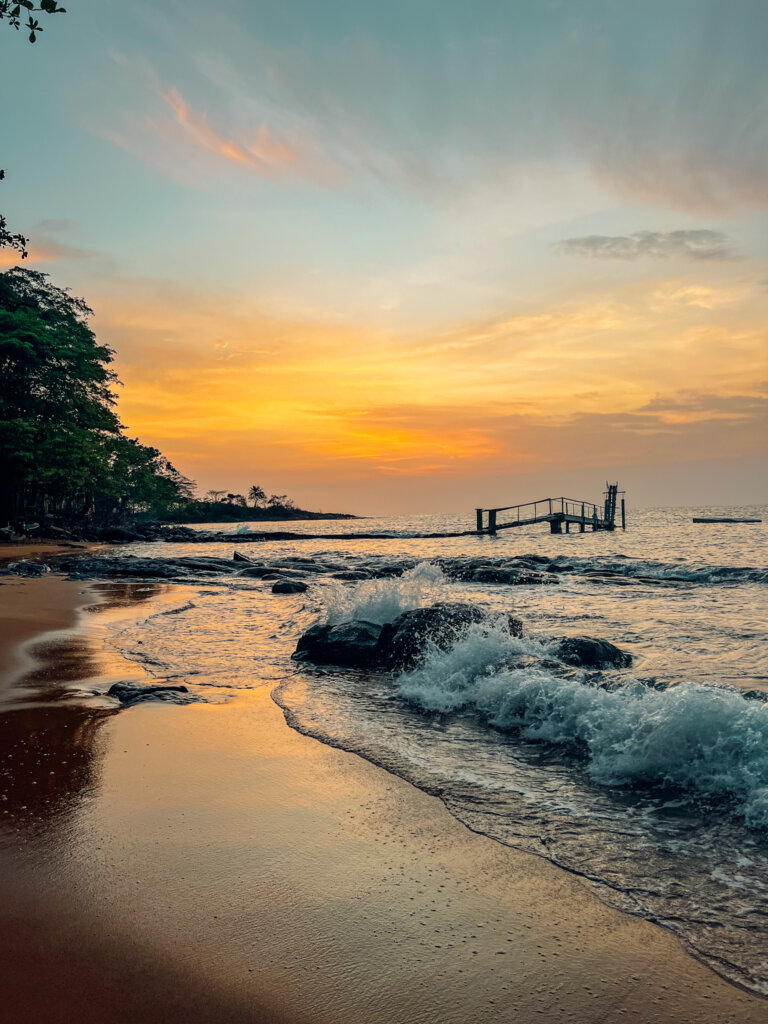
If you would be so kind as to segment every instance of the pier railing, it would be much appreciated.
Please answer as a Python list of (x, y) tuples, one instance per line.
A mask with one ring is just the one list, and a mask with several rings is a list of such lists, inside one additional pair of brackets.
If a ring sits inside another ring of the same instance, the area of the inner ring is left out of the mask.
[[(571, 524), (576, 524), (583, 533), (588, 525), (594, 530), (614, 530), (617, 485), (609, 485), (605, 502), (602, 507), (593, 502), (563, 497), (550, 497), (514, 505), (485, 509), (479, 507), (476, 511), (476, 532), (496, 533), (496, 530), (530, 525), (541, 522), (549, 522), (552, 532), (560, 533), (564, 524), (567, 533)], [(625, 507), (623, 497), (621, 503), (622, 527), (625, 528)], [(498, 517), (505, 513), (503, 523)]]

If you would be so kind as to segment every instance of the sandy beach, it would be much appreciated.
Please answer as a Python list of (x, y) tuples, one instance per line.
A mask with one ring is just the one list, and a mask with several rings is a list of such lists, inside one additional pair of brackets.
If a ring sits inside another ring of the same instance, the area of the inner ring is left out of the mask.
[(141, 670), (104, 645), (103, 623), (159, 588), (104, 584), (95, 588), (50, 577), (27, 580), (5, 578), (0, 586), (2, 665), (15, 665), (15, 677), (3, 685), (0, 718), (0, 902), (4, 940), (0, 966), (4, 1019), (17, 1022), (202, 1021), (348, 1021), (363, 1024), (457, 1024), (493, 1020), (688, 1022), (756, 1022), (766, 1020), (766, 1001), (730, 985), (692, 958), (669, 932), (604, 906), (576, 876), (468, 831), (435, 799), (354, 755), (333, 749), (288, 728), (265, 683), (223, 702), (185, 706), (146, 705), (115, 712), (102, 698), (70, 696), (79, 679), (102, 691), (108, 679), (141, 677)]

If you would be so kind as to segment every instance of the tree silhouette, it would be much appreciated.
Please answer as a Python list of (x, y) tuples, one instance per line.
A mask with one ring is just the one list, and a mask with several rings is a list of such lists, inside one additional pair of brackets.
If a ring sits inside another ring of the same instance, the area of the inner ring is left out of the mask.
[(258, 507), (266, 503), (267, 497), (264, 489), (255, 484), (248, 489), (248, 497), (251, 501), (254, 508)]
[[(35, 43), (38, 33), (43, 32), (43, 27), (33, 15), (41, 13), (46, 15), (66, 13), (66, 9), (57, 5), (56, 0), (40, 0), (40, 4), (36, 4), (30, 0), (0, 0), (0, 21), (6, 21), (9, 27), (18, 30), (23, 26), (29, 33), (28, 39), (30, 43)], [(21, 21), (26, 16), (26, 22)]]
[(72, 523), (105, 522), (124, 514), (164, 508), (191, 496), (191, 486), (158, 451), (126, 436), (114, 410), (116, 375), (111, 367), (114, 352), (98, 342), (89, 324), (91, 311), (84, 301), (51, 284), (46, 274), (16, 267), (0, 276), (0, 523), (19, 517), (50, 515)]

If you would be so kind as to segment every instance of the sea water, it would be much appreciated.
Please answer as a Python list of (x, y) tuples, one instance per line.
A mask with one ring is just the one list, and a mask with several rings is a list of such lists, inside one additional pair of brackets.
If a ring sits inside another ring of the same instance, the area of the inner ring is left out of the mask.
[[(319, 740), (356, 752), (441, 798), (450, 812), (476, 832), (546, 858), (585, 879), (603, 901), (672, 929), (690, 950), (724, 976), (768, 995), (768, 524), (692, 524), (692, 515), (768, 516), (766, 508), (631, 510), (627, 532), (550, 535), (544, 526), (500, 532), (497, 536), (428, 537), (471, 527), (470, 517), (423, 517), (292, 523), (289, 529), (309, 535), (303, 540), (198, 544), (138, 544), (114, 550), (117, 557), (231, 557), (234, 550), (268, 564), (279, 563), (309, 584), (304, 595), (273, 596), (270, 582), (212, 571), (203, 579), (183, 575), (185, 598), (112, 637), (114, 643), (158, 677), (184, 682), (202, 699), (236, 699), (240, 688), (269, 684), (290, 725)], [(391, 621), (403, 611), (445, 600), (472, 602), (489, 614), (448, 650), (429, 649), (424, 664), (405, 674), (312, 668), (290, 660), (298, 638), (314, 621)], [(547, 667), (555, 636), (585, 635), (607, 639), (633, 655), (633, 667), (599, 674), (577, 669), (565, 674)], [(452, 568), (479, 562), (495, 565), (533, 564), (557, 584), (517, 586), (460, 582)], [(511, 636), (501, 612), (513, 612), (526, 625), (524, 638)], [(358, 581), (333, 578), (352, 569), (372, 577)], [(352, 533), (381, 533), (377, 539), (354, 539)]]

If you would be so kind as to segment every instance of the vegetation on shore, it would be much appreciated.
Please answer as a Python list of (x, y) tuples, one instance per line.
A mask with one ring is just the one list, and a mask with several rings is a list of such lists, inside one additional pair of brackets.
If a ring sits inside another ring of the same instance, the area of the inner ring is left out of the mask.
[(285, 495), (267, 495), (259, 485), (252, 485), (247, 497), (241, 494), (221, 491), (208, 491), (202, 500), (193, 498), (182, 502), (174, 503), (173, 507), (167, 508), (163, 517), (166, 523), (260, 522), (282, 520), (321, 519), (347, 519), (356, 517), (348, 514), (316, 512), (298, 508), (293, 500)]
[(126, 435), (115, 410), (114, 388), (119, 382), (112, 367), (114, 352), (98, 342), (88, 322), (92, 312), (83, 300), (52, 284), (46, 274), (16, 267), (0, 276), (0, 480), (0, 525), (9, 524), (23, 532), (24, 524), (37, 521), (40, 534), (61, 529), (80, 535), (142, 520), (177, 522), (248, 521), (320, 517), (298, 509), (285, 495), (268, 495), (255, 484), (246, 496), (223, 491), (209, 492), (204, 500), (195, 499), (193, 483), (178, 472), (160, 451)]

